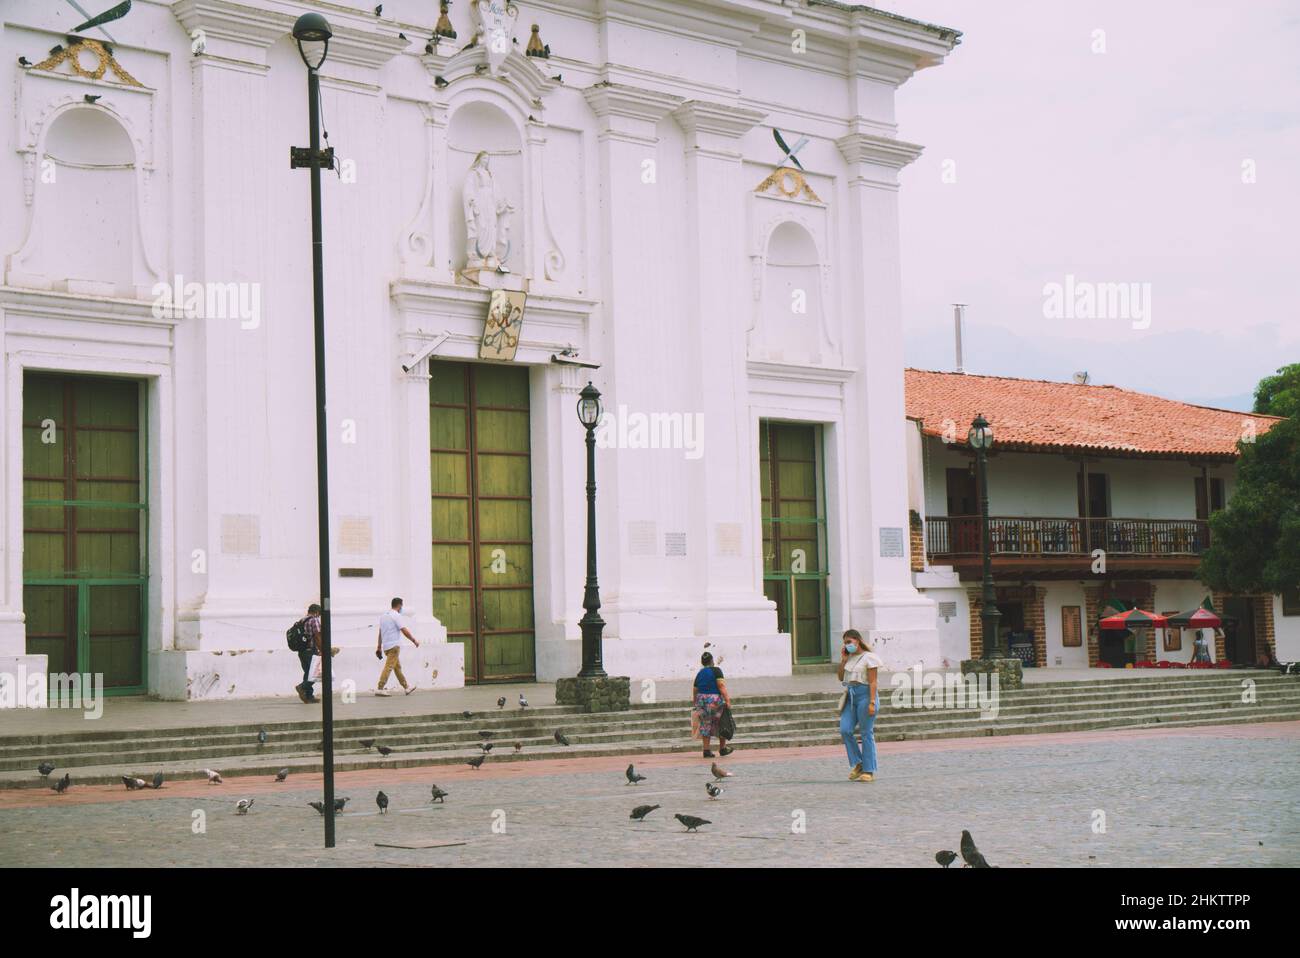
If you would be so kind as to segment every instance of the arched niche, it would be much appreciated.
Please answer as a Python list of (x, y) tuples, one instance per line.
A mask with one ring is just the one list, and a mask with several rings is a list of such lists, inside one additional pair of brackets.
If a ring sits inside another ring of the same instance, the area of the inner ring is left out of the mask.
[(824, 281), (825, 266), (815, 239), (805, 226), (791, 219), (777, 221), (768, 234), (759, 264), (758, 317), (750, 336), (750, 354), (753, 358), (804, 364), (826, 364), (829, 359), (829, 341), (826, 335), (826, 293)]
[(9, 280), (16, 285), (33, 285), (99, 295), (136, 296), (157, 278), (145, 255), (141, 232), (142, 186), (136, 146), (119, 117), (100, 106), (75, 105), (58, 110), (45, 121), (36, 155), (35, 183), (29, 232), (21, 250), (12, 257)]
[(504, 265), (513, 272), (525, 273), (529, 261), (528, 238), (528, 171), (521, 128), (503, 106), (485, 99), (469, 99), (455, 106), (449, 117), (447, 131), (447, 181), (450, 194), (449, 225), (451, 232), (450, 248), (453, 270), (465, 269), (468, 260), (465, 194), (471, 168), (480, 154), (486, 156), (497, 199), (514, 208), (505, 220), (509, 251)]

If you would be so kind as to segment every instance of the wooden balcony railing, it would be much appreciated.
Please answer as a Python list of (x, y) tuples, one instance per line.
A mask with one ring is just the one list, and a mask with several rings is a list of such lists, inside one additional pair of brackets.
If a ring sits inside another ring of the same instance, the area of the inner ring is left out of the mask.
[[(1208, 521), (1200, 520), (1093, 518), (989, 517), (991, 555), (996, 556), (1047, 557), (1088, 556), (1097, 548), (1114, 555), (1142, 557), (1186, 557), (1200, 555), (1209, 545)], [(925, 524), (927, 554), (931, 556), (981, 556), (981, 519), (977, 517), (928, 517)]]

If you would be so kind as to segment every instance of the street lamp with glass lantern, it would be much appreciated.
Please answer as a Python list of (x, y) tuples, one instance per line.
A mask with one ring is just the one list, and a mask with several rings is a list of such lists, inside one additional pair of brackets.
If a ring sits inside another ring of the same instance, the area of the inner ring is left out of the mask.
[(308, 74), (309, 126), (310, 144), (307, 149), (291, 148), (291, 168), (309, 167), (311, 180), (312, 249), (313, 275), (317, 477), (320, 605), (322, 609), (320, 637), (322, 658), (322, 705), (325, 847), (335, 847), (335, 819), (334, 802), (331, 625), (327, 443), (321, 185), (320, 170), (322, 165), (332, 169), (332, 153), (320, 151), (320, 91), (318, 71), (325, 61), (332, 31), (324, 16), (308, 12), (297, 19), (292, 32)]
[(981, 541), (983, 580), (981, 619), (983, 632), (983, 659), (993, 659), (1002, 657), (1001, 641), (998, 633), (1000, 613), (996, 605), (991, 568), (991, 549), (988, 492), (987, 487), (987, 455), (994, 442), (994, 434), (991, 426), (982, 414), (977, 414), (968, 432), (968, 444), (976, 452), (981, 518)]
[(583, 606), (586, 611), (580, 622), (582, 641), (582, 668), (578, 674), (579, 678), (606, 678), (602, 660), (602, 636), (605, 623), (599, 614), (600, 601), (597, 575), (596, 536), (595, 430), (601, 417), (600, 393), (590, 381), (582, 390), (577, 405), (578, 418), (586, 430), (587, 462), (587, 566)]

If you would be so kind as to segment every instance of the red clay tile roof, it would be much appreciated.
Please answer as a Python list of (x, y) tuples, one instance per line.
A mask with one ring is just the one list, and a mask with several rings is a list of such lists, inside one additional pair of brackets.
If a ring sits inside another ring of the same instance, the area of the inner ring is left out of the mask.
[(920, 421), (925, 435), (944, 436), (946, 419), (956, 424), (956, 440), (964, 445), (969, 424), (977, 414), (983, 414), (994, 429), (995, 448), (1041, 451), (1077, 451), (1141, 457), (1235, 459), (1237, 440), (1245, 434), (1247, 420), (1254, 420), (1257, 434), (1268, 430), (1278, 417), (1201, 407), (1115, 387), (907, 369), (905, 375), (907, 417)]

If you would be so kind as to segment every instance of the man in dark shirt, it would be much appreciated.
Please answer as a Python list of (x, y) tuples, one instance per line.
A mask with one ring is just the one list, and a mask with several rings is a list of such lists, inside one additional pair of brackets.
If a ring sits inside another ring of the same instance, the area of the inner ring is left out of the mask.
[(321, 654), (321, 607), (313, 602), (308, 609), (308, 615), (303, 621), (304, 632), (308, 645), (297, 653), (303, 668), (303, 682), (295, 688), (304, 703), (313, 703), (319, 700), (314, 696), (313, 683), (310, 676), (313, 663), (313, 657)]

